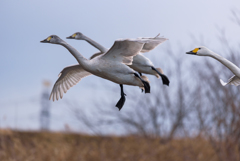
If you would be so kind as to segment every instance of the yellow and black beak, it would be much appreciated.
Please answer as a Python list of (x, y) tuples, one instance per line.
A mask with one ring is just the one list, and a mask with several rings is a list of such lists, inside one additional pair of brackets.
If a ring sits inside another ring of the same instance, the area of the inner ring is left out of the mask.
[(65, 38), (69, 39), (75, 39), (76, 33), (68, 37)]
[(196, 48), (193, 50), (185, 53), (187, 54), (196, 55), (196, 54), (199, 49), (200, 48)]
[(45, 39), (39, 42), (43, 43), (49, 43), (51, 38), (53, 37), (49, 37)]

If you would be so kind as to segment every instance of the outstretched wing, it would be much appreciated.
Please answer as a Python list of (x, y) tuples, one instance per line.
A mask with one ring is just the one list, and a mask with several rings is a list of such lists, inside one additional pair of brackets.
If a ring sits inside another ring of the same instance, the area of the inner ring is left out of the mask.
[(66, 67), (60, 72), (58, 80), (56, 81), (54, 85), (51, 93), (50, 96), (49, 100), (53, 99), (52, 100), (54, 101), (59, 99), (60, 96), (61, 100), (63, 96), (63, 92), (66, 93), (71, 87), (75, 85), (83, 78), (92, 74), (88, 72), (83, 69), (81, 65), (77, 64), (79, 65), (74, 65)]
[(131, 65), (133, 60), (133, 56), (137, 55), (142, 49), (143, 45), (147, 42), (148, 42), (148, 39), (127, 39), (123, 40), (116, 40), (112, 47), (100, 58), (103, 59), (108, 60), (121, 62), (127, 65)]
[(156, 37), (152, 38), (140, 38), (143, 39), (147, 39), (150, 41), (147, 43), (145, 43), (141, 51), (141, 53), (149, 52), (150, 51), (157, 47), (159, 45), (169, 39), (161, 37), (157, 37), (160, 35), (159, 33)]
[(237, 86), (240, 85), (240, 79), (235, 75), (233, 76), (229, 79), (227, 83), (226, 83), (222, 80), (220, 79), (221, 84), (224, 86), (228, 85), (228, 84)]

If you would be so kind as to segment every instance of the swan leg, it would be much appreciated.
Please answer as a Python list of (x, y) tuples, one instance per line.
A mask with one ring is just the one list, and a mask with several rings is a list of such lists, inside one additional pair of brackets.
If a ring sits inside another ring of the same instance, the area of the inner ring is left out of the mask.
[(119, 111), (120, 111), (124, 104), (126, 99), (125, 97), (126, 95), (123, 90), (123, 86), (124, 85), (120, 84), (121, 92), (121, 97), (117, 104), (116, 103), (116, 107), (118, 107)]
[(135, 76), (141, 80), (144, 85), (145, 93), (150, 93), (150, 87), (149, 83), (145, 81), (136, 73), (134, 73)]
[(152, 66), (152, 68), (151, 66), (152, 70), (154, 70), (159, 74), (162, 79), (163, 83), (164, 84), (168, 86), (169, 86), (170, 81), (169, 80), (167, 77), (168, 76), (164, 76), (166, 75), (160, 73), (157, 69)]
[[(142, 73), (140, 72), (138, 72), (141, 77), (142, 75)], [(142, 92), (145, 90), (141, 89)]]

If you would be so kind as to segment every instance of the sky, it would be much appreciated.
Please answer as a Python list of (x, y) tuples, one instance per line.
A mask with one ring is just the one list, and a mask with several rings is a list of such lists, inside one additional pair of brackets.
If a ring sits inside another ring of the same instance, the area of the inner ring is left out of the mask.
[[(0, 37), (0, 72), (1, 76), (0, 91), (0, 128), (3, 127), (27, 129), (38, 129), (39, 125), (40, 97), (43, 90), (42, 80), (47, 80), (55, 82), (60, 71), (66, 66), (78, 63), (62, 46), (56, 45), (39, 43), (41, 41), (54, 33), (74, 47), (83, 55), (87, 58), (98, 51), (85, 42), (65, 39), (68, 36), (78, 31), (100, 43), (109, 49), (117, 38), (155, 37), (158, 33), (170, 39), (151, 53), (155, 54), (161, 51), (170, 47), (176, 52), (180, 44), (186, 52), (202, 45), (193, 41), (193, 37), (199, 38), (203, 37), (207, 45), (213, 49), (221, 48), (216, 39), (219, 34), (218, 28), (225, 29), (226, 36), (230, 43), (238, 45), (240, 32), (238, 26), (231, 21), (231, 10), (240, 10), (240, 0), (203, 0), (199, 1), (185, 0), (173, 0), (169, 1), (165, 0), (123, 0), (119, 1), (105, 0), (97, 1), (89, 0), (85, 1), (73, 0), (44, 0), (38, 1), (26, 0), (22, 1), (4, 0), (0, 0), (0, 20), (1, 24)], [(79, 130), (78, 124), (73, 117), (70, 109), (66, 107), (64, 100), (77, 100), (82, 108), (90, 107), (103, 98), (110, 99), (107, 95), (111, 95), (117, 102), (119, 95), (119, 89), (114, 92), (106, 90), (115, 88), (115, 84), (97, 77), (91, 76), (84, 79), (65, 94), (63, 99), (57, 102), (51, 103), (51, 112), (52, 116), (51, 129), (55, 130), (59, 130), (63, 129), (65, 124), (75, 127), (75, 129)], [(136, 90), (132, 87), (127, 87), (127, 90)], [(158, 63), (156, 59), (152, 62)], [(162, 62), (166, 64), (169, 62)]]

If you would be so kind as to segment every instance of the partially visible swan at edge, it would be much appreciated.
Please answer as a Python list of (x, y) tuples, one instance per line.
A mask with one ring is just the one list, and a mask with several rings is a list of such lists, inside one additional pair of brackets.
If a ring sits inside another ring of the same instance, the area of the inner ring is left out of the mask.
[[(141, 73), (149, 74), (154, 75), (158, 78), (159, 78), (159, 76), (162, 78), (163, 84), (168, 85), (169, 85), (170, 81), (168, 80), (167, 76), (164, 75), (162, 69), (160, 68), (155, 68), (153, 64), (148, 58), (141, 54), (141, 53), (145, 53), (150, 51), (157, 47), (159, 45), (167, 40), (169, 40), (168, 39), (161, 37), (157, 37), (161, 34), (158, 34), (156, 37), (152, 38), (139, 38), (141, 39), (152, 40), (149, 42), (145, 43), (140, 53), (133, 57), (133, 61), (131, 65), (128, 66), (133, 69), (138, 72), (139, 72), (140, 75), (142, 75)], [(100, 50), (100, 52), (94, 54), (90, 59), (107, 52), (109, 50), (95, 41), (91, 39), (83, 34), (79, 32), (77, 32), (72, 35), (68, 37), (67, 38), (67, 39), (71, 39), (84, 40), (96, 48)]]
[(45, 43), (59, 44), (68, 49), (71, 54), (77, 59), (79, 65), (70, 66), (63, 69), (59, 78), (54, 85), (49, 99), (58, 100), (59, 96), (62, 98), (63, 96), (63, 92), (66, 92), (71, 87), (79, 82), (82, 78), (92, 74), (119, 84), (121, 89), (121, 97), (116, 105), (120, 110), (124, 104), (125, 100), (125, 94), (123, 90), (123, 84), (129, 85), (138, 86), (145, 89), (145, 93), (150, 93), (150, 86), (148, 82), (146, 77), (141, 77), (132, 69), (125, 64), (131, 65), (132, 61), (133, 56), (134, 56), (140, 52), (144, 44), (147, 40), (134, 39), (134, 40), (129, 39), (123, 40), (117, 40), (108, 52), (97, 57), (93, 59), (89, 60), (83, 57), (77, 50), (57, 36), (56, 35), (52, 35), (40, 42)]
[(234, 75), (226, 83), (222, 80), (220, 78), (220, 81), (223, 86), (228, 85), (228, 84), (237, 86), (240, 85), (240, 68), (238, 67), (234, 64), (228, 60), (221, 56), (215, 53), (209, 49), (203, 46), (196, 48), (193, 50), (185, 53), (188, 54), (189, 54), (201, 56), (208, 56), (213, 58), (217, 60), (227, 67), (230, 71), (231, 70)]

